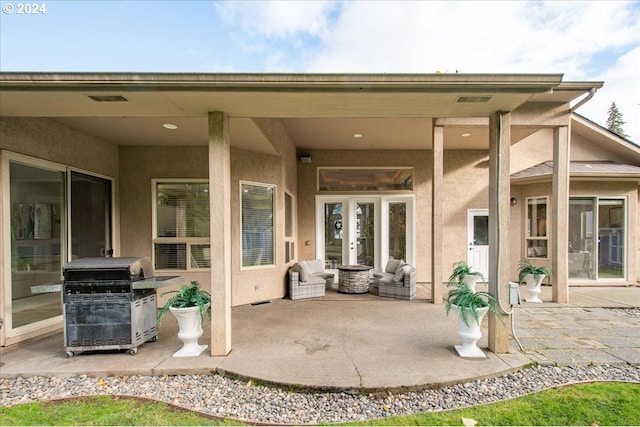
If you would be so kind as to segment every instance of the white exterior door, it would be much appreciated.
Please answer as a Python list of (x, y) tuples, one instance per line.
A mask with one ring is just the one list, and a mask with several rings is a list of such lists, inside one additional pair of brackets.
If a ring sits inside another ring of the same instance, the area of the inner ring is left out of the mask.
[(488, 209), (470, 209), (468, 212), (468, 255), (467, 262), (473, 270), (481, 272), (486, 282), (489, 278), (489, 244), (488, 239), (489, 235), (488, 228)]
[(404, 259), (410, 264), (414, 262), (414, 205), (412, 196), (317, 196), (317, 236), (316, 257), (324, 260), (326, 269), (335, 269), (340, 265), (357, 264), (370, 266), (375, 270), (382, 269), (390, 256)]

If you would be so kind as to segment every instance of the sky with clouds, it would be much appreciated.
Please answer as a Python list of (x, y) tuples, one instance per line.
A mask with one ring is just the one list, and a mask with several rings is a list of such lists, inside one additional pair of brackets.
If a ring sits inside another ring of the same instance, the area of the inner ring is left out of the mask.
[(640, 144), (640, 1), (498, 1), (349, 1), (170, 1), (40, 0), (28, 1), (0, 0), (0, 71), (204, 72), (367, 73), (564, 73), (564, 81), (605, 81), (605, 86), (577, 112), (604, 126), (611, 102), (616, 103), (626, 122), (623, 128), (632, 140)]

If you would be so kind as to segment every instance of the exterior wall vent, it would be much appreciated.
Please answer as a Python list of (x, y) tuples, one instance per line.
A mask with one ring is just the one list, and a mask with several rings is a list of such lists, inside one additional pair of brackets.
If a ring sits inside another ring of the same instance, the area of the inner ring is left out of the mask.
[(97, 102), (126, 102), (129, 100), (123, 96), (119, 95), (88, 95), (88, 97)]
[(485, 103), (489, 101), (492, 97), (493, 96), (460, 96), (456, 99), (455, 103)]

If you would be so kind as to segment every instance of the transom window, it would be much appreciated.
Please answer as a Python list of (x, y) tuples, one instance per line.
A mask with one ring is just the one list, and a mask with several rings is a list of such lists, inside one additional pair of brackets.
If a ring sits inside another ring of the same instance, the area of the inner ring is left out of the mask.
[(382, 191), (413, 191), (413, 168), (407, 167), (383, 168), (384, 167), (362, 168), (350, 168), (320, 167), (318, 170), (318, 192), (334, 192), (345, 191), (352, 192), (356, 191), (360, 192), (365, 191), (377, 192)]
[(209, 198), (209, 186), (207, 180), (153, 180), (154, 204), (154, 230), (153, 238), (155, 270), (186, 270), (209, 269), (211, 265)]

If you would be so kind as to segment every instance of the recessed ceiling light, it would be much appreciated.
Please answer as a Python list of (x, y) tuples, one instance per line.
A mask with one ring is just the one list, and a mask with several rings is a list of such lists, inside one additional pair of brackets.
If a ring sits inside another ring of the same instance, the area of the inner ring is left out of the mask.
[(464, 133), (460, 135), (463, 137), (468, 137), (472, 134), (468, 133)]
[(355, 133), (353, 136), (355, 137), (353, 138), (362, 138), (363, 135), (359, 133)]
[(161, 125), (165, 128), (170, 130), (174, 130), (178, 128), (178, 126), (174, 124), (168, 123), (164, 123), (166, 124)]

